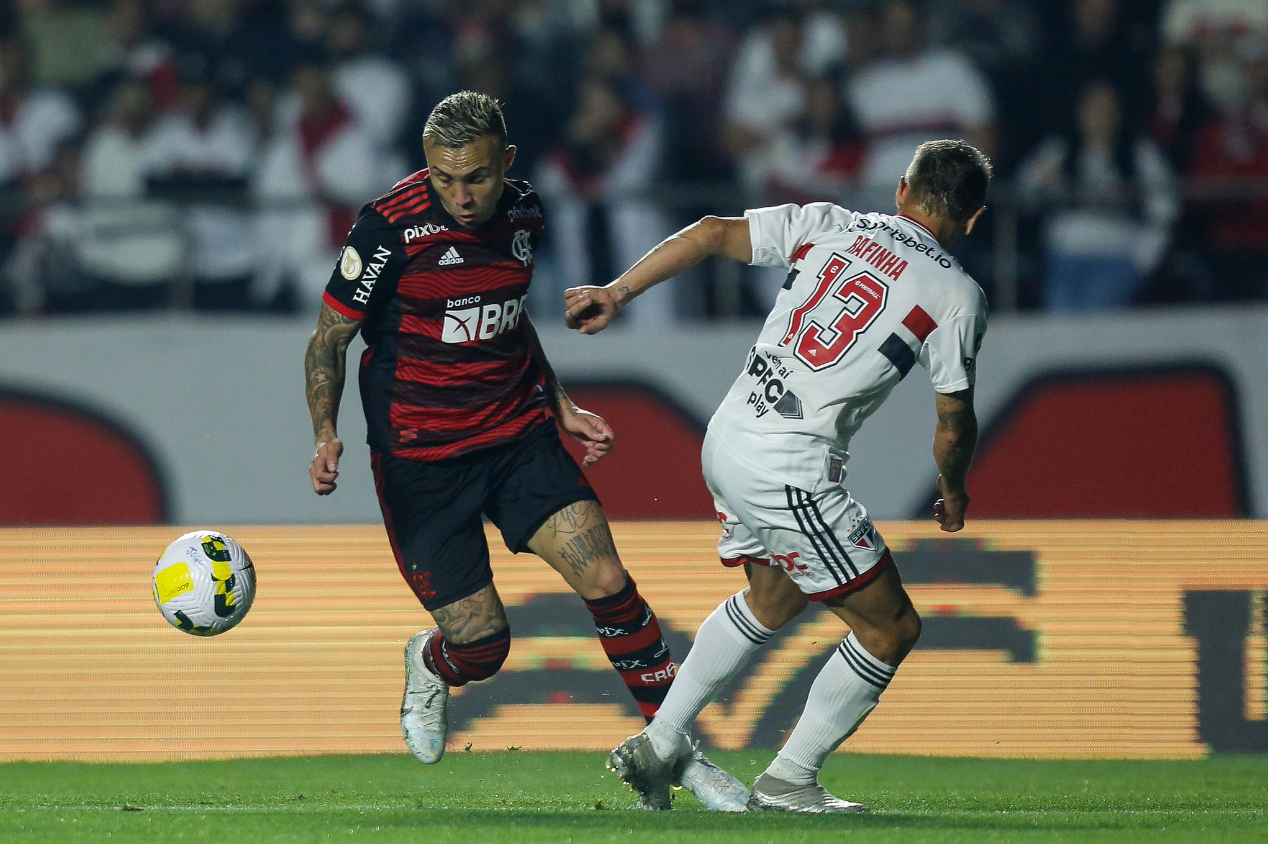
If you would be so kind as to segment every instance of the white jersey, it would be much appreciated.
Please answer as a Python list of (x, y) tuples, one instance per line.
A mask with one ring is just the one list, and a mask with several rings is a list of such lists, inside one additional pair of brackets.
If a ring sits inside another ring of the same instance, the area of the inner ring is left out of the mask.
[(976, 356), (987, 326), (986, 301), (981, 289), (925, 227), (907, 217), (877, 213), (859, 214), (825, 202), (803, 206), (787, 205), (746, 211), (754, 266), (789, 268), (789, 275), (736, 382), (709, 423), (709, 438), (765, 478), (815, 493), (842, 482), (851, 437), (917, 363), (927, 370), (938, 393), (956, 393), (974, 385)]

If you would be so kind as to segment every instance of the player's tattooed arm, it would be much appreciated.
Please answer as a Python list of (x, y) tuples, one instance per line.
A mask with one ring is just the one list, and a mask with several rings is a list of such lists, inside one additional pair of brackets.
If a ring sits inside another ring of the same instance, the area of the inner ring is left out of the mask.
[(567, 434), (587, 450), (582, 465), (591, 466), (612, 450), (614, 443), (614, 433), (609, 425), (600, 416), (581, 409), (575, 405), (561, 386), (555, 373), (547, 358), (531, 319), (525, 314), (523, 319), (533, 361), (546, 383), (547, 399), (554, 414), (560, 425)]
[(306, 394), (316, 443), (337, 439), (337, 422), (340, 402), (346, 377), (346, 353), (362, 322), (345, 316), (323, 303), (316, 328), (310, 338), (305, 357)]
[(962, 527), (969, 500), (966, 487), (966, 479), (976, 446), (978, 426), (973, 404), (973, 388), (961, 392), (937, 395), (938, 420), (933, 447), (934, 457), (940, 473), (938, 486), (941, 497), (935, 505), (935, 518), (946, 531), (956, 531)]
[(344, 386), (347, 348), (360, 326), (360, 321), (345, 317), (323, 303), (316, 329), (310, 339), (305, 357), (306, 395), (314, 430), (315, 452), (309, 469), (314, 491), (320, 495), (328, 495), (337, 489), (338, 465), (343, 448), (337, 434), (337, 424), (340, 400)]
[(455, 644), (466, 644), (506, 630), (509, 626), (504, 607), (492, 583), (472, 595), (432, 611), (433, 618), (447, 640)]

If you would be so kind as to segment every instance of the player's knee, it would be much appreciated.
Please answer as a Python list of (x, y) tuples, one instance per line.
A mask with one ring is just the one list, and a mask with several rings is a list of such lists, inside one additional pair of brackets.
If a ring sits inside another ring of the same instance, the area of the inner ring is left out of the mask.
[(456, 674), (461, 677), (464, 683), (489, 679), (499, 671), (509, 655), (511, 639), (509, 627), (503, 630), (467, 644), (447, 644), (446, 655)]
[(778, 630), (801, 614), (808, 604), (808, 598), (798, 590), (779, 589), (763, 590), (753, 585), (745, 593), (745, 601), (759, 622), (769, 630)]
[(899, 665), (916, 644), (921, 632), (921, 620), (914, 608), (909, 605), (902, 613), (882, 623), (870, 623), (856, 622), (853, 631), (860, 643), (871, 655), (892, 666)]
[(901, 616), (895, 626), (894, 635), (895, 643), (903, 656), (912, 650), (918, 641), (922, 631), (922, 621), (919, 615), (913, 607), (909, 607), (907, 612)]
[(893, 666), (899, 664), (914, 647), (920, 637), (922, 624), (920, 617), (913, 607), (909, 605), (906, 610), (880, 631), (877, 656)]
[(587, 600), (592, 600), (610, 597), (620, 594), (625, 589), (630, 581), (629, 575), (619, 563), (613, 561), (596, 563), (593, 574), (582, 597)]

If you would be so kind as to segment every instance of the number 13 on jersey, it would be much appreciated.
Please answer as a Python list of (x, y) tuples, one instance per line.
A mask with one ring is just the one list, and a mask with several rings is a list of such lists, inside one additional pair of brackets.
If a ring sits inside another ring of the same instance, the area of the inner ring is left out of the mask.
[(818, 284), (809, 298), (792, 312), (787, 330), (779, 345), (787, 347), (791, 345), (794, 355), (813, 370), (821, 370), (836, 364), (853, 345), (859, 335), (869, 327), (885, 308), (888, 291), (887, 285), (866, 271), (847, 276), (852, 261), (834, 252), (818, 274)]

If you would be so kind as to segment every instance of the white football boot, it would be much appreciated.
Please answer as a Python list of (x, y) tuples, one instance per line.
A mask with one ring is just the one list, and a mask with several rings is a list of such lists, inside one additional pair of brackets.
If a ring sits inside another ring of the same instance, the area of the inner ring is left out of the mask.
[(859, 813), (869, 811), (865, 805), (840, 799), (830, 794), (821, 785), (797, 785), (780, 780), (764, 772), (755, 782), (747, 804), (750, 811), (772, 811), (817, 814), (832, 813)]
[(689, 738), (684, 734), (676, 734), (677, 746), (669, 758), (662, 758), (656, 752), (646, 732), (642, 732), (624, 741), (613, 750), (607, 759), (607, 768), (618, 776), (638, 794), (640, 801), (636, 808), (657, 811), (667, 811), (671, 809), (670, 787), (679, 781), (686, 765), (691, 759), (693, 749)]
[(415, 757), (427, 764), (436, 764), (444, 755), (447, 732), (447, 717), (446, 706), (450, 688), (427, 668), (421, 653), (436, 630), (423, 630), (412, 637), (405, 648), (406, 683), (401, 709), (401, 728), (405, 742)]
[(692, 747), (692, 753), (681, 775), (680, 784), (692, 792), (709, 811), (732, 812), (745, 812), (750, 795), (749, 789), (733, 776), (708, 759), (699, 749), (697, 741)]

